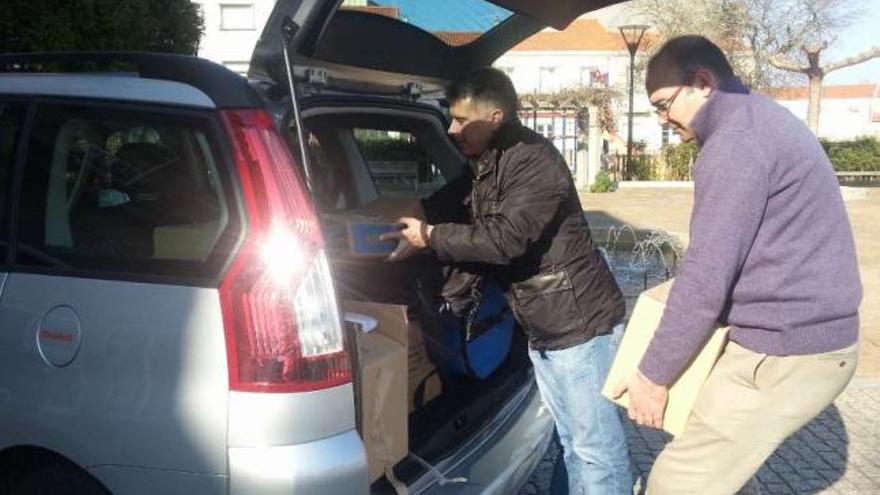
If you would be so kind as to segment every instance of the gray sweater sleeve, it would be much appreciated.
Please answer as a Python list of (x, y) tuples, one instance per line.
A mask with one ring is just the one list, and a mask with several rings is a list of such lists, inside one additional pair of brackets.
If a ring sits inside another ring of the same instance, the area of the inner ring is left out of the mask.
[(727, 301), (732, 287), (752, 246), (764, 216), (769, 194), (769, 164), (756, 144), (744, 132), (720, 131), (702, 146), (695, 168), (695, 200), (690, 223), (690, 244), (670, 293), (660, 325), (639, 366), (643, 375), (658, 384), (668, 385), (674, 382), (692, 358), (707, 341)]

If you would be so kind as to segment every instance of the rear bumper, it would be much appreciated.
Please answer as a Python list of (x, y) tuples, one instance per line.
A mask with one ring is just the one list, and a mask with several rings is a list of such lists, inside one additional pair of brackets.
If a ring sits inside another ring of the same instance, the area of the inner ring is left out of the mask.
[[(442, 473), (442, 477), (431, 473), (424, 475), (410, 486), (410, 494), (438, 495), (455, 494), (507, 495), (517, 493), (526, 482), (545, 454), (553, 435), (554, 423), (550, 414), (542, 402), (535, 383), (531, 380), (531, 385), (524, 387), (510, 402), (491, 425), (457, 452), (436, 465), (437, 472)], [(466, 479), (467, 483), (455, 482), (456, 479)]]
[(356, 431), (350, 431), (320, 440), (297, 445), (229, 448), (229, 494), (298, 495), (367, 494), (369, 490), (367, 459), (363, 444)]
[[(213, 493), (277, 495), (369, 495), (368, 464), (363, 444), (355, 429), (319, 440), (296, 445), (257, 447), (235, 447), (228, 450), (229, 476), (211, 476), (188, 473), (114, 467), (97, 468), (91, 471), (114, 492), (122, 494), (173, 493)], [(435, 471), (423, 475), (409, 486), (410, 495), (435, 495), (458, 494), (505, 495), (516, 493), (526, 482), (543, 457), (552, 438), (554, 423), (548, 411), (543, 405), (532, 380), (510, 400), (491, 423), (455, 452), (435, 465)], [(465, 483), (453, 481), (457, 479), (467, 479)]]

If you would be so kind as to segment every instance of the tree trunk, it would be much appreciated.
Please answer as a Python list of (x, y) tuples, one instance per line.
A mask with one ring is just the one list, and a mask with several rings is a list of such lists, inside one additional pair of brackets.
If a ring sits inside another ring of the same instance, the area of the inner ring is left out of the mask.
[(809, 91), (808, 114), (807, 122), (810, 129), (818, 136), (819, 130), (819, 122), (821, 98), (823, 75), (819, 74), (809, 74)]

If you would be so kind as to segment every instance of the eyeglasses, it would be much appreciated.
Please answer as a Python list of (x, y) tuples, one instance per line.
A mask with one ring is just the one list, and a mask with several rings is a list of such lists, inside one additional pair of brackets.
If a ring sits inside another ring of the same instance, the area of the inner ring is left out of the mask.
[(679, 94), (685, 86), (679, 86), (677, 90), (668, 98), (662, 101), (657, 103), (653, 103), (655, 114), (668, 118), (671, 107)]

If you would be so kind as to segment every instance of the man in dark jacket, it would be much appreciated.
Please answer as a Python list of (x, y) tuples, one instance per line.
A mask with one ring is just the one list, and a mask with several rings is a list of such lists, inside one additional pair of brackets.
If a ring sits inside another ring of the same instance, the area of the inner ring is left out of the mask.
[[(448, 133), (471, 163), (465, 173), (423, 203), (429, 223), (440, 217), (445, 223), (431, 225), (412, 218), (399, 219), (406, 226), (401, 232), (387, 235), (401, 240), (391, 259), (401, 259), (429, 247), (442, 262), (477, 264), (505, 289), (510, 306), (529, 338), (530, 354), (541, 395), (554, 416), (563, 448), (571, 493), (629, 494), (633, 489), (625, 436), (616, 407), (599, 394), (621, 335), (624, 306), (622, 295), (600, 251), (594, 245), (569, 169), (551, 141), (522, 126), (517, 117), (518, 98), (510, 80), (500, 70), (480, 69), (447, 88), (452, 120)], [(457, 208), (464, 213), (456, 221), (453, 215), (437, 213)]]

